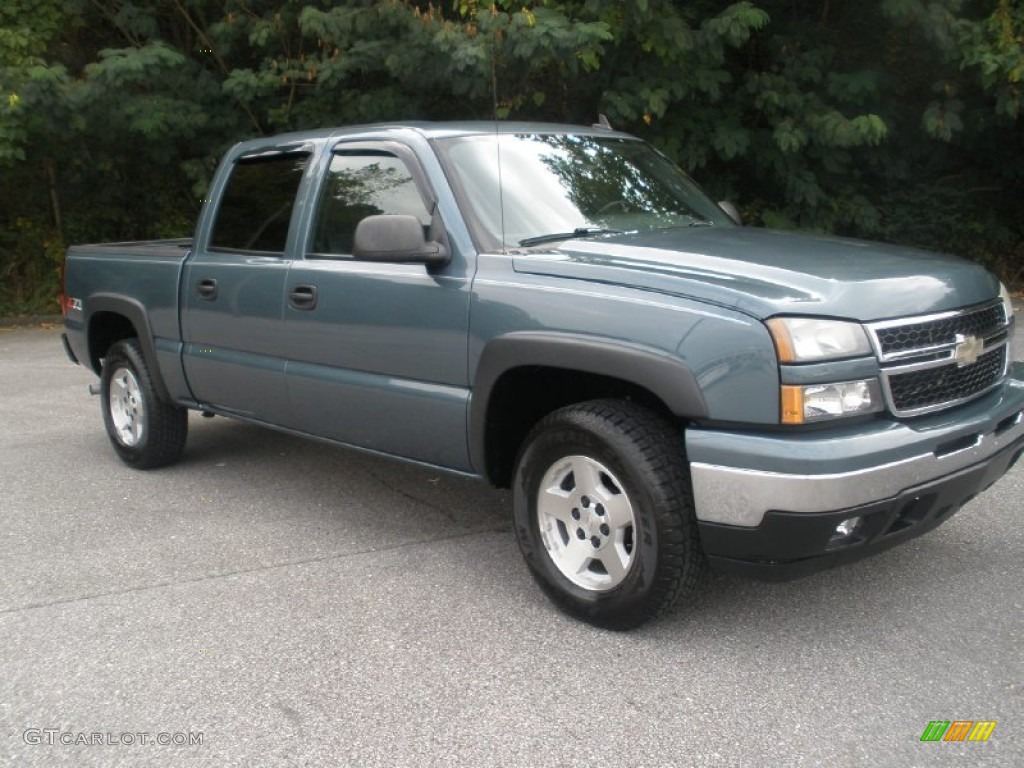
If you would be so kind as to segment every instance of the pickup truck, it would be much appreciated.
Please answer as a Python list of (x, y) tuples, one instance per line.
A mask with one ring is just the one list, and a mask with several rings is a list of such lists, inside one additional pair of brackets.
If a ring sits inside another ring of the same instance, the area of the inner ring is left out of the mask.
[(695, 589), (708, 566), (770, 579), (794, 577), (883, 550), (933, 529), (1004, 474), (1024, 453), (1024, 364), (1012, 361), (1013, 312), (1007, 290), (986, 269), (955, 257), (864, 241), (743, 227), (733, 206), (711, 201), (690, 178), (647, 143), (608, 127), (486, 122), (386, 124), (296, 133), (238, 143), (222, 159), (192, 239), (76, 246), (67, 253), (63, 302), (67, 355), (99, 374), (102, 416), (115, 452), (131, 467), (146, 469), (173, 463), (185, 448), (189, 410), (215, 414), (478, 478), (512, 490), (512, 527), (530, 572), (558, 608), (598, 626), (623, 630), (658, 615)]

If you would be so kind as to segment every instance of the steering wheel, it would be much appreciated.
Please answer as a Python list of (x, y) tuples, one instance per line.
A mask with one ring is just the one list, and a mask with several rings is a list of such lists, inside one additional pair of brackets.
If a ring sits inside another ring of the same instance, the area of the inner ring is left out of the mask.
[(595, 215), (600, 216), (617, 210), (619, 213), (629, 213), (625, 201), (621, 199), (617, 199), (607, 203), (598, 209)]

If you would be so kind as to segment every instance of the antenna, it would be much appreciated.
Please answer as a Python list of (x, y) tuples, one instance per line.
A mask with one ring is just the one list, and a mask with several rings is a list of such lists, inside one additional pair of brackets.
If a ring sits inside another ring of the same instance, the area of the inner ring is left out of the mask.
[(501, 250), (503, 254), (507, 251), (506, 243), (504, 207), (500, 133), (498, 117), (498, 104), (496, 62), (496, 53), (499, 30), (496, 29), (491, 43), (491, 76), (492, 98), (492, 119), (494, 124), (497, 167), (498, 190), (501, 234)]
[(606, 115), (599, 112), (598, 121), (592, 125), (593, 128), (597, 128), (609, 130), (613, 130), (613, 129)]

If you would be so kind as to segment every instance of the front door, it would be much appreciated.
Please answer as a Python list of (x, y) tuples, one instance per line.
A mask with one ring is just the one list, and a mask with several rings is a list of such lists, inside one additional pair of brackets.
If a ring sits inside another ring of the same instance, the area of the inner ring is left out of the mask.
[(355, 227), (362, 218), (375, 214), (408, 214), (418, 217), (429, 240), (444, 237), (427, 182), (410, 150), (390, 142), (366, 143), (340, 145), (333, 150), (305, 256), (292, 262), (286, 281), (285, 328), (290, 346), (286, 380), (296, 429), (374, 450), (459, 469), (470, 470), (466, 442), (466, 409), (468, 398), (467, 350), (469, 282), (465, 257), (455, 252), (446, 267), (357, 261), (351, 256)]

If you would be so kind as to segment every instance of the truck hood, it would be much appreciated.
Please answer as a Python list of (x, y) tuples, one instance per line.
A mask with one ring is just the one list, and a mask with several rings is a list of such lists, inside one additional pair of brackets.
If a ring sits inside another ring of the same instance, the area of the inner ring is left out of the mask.
[(517, 272), (635, 287), (732, 307), (761, 319), (780, 314), (824, 315), (863, 322), (943, 311), (991, 300), (999, 294), (998, 281), (982, 267), (959, 258), (916, 249), (851, 239), (740, 227), (690, 227), (567, 240), (551, 251), (515, 253), (512, 264)]

